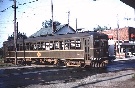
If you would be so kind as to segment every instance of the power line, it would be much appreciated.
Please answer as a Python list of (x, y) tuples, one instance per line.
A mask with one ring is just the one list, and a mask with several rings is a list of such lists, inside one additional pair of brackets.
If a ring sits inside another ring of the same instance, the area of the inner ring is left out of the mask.
[[(27, 2), (21, 3), (18, 2), (18, 4), (19, 6), (28, 4), (29, 3), (33, 3), (38, 1), (39, 0), (35, 0), (31, 1), (26, 3)], [(12, 8), (10, 7), (14, 8), (14, 5), (12, 5), (8, 7), (0, 11), (0, 12), (4, 12), (10, 8)]]
[[(37, 7), (34, 8), (28, 5), (29, 3), (33, 3), (39, 1), (37, 0), (32, 0), (34, 1), (30, 1), (26, 3), (27, 2), (22, 3), (22, 4), (18, 2), (17, 1), (18, 5), (21, 5), (19, 6), (23, 5), (22, 6), (25, 5), (29, 8), (33, 8), (32, 9), (33, 12), (35, 8), (36, 10)], [(10, 6), (9, 7), (5, 9), (0, 11), (1, 12), (7, 12), (5, 11), (12, 7), (13, 9), (14, 7), (14, 5)], [(0, 23), (1, 24), (7, 24), (9, 23), (5, 23), (4, 20), (2, 23)], [(25, 14), (27, 12), (23, 11), (22, 14)], [(36, 15), (38, 13), (33, 13), (33, 15)], [(15, 19), (18, 19), (16, 20), (23, 18), (21, 17)], [(15, 7), (18, 9), (18, 6)], [(13, 20), (14, 21), (9, 21), (11, 22), (15, 21)], [(13, 1), (15, 0), (10, 0)], [(22, 11), (17, 11), (20, 12)], [(27, 17), (29, 17), (28, 15)], [(0, 15), (1, 15), (1, 14), (0, 13)], [(11, 16), (11, 15), (10, 14), (10, 16)], [(4, 22), (4, 23), (3, 23), (3, 22)]]
[(14, 24), (11, 22), (0, 22), (0, 24)]
[(4, 12), (13, 6), (10, 6), (5, 9), (0, 11), (0, 12)]

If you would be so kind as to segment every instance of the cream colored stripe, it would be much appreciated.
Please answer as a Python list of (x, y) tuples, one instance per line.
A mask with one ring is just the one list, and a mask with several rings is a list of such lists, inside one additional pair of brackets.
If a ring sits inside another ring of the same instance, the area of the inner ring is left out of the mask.
[[(42, 50), (40, 51), (24, 51), (27, 52), (47, 52), (60, 51), (85, 51), (83, 50)], [(23, 51), (16, 51), (19, 52), (25, 52)], [(15, 52), (13, 51), (8, 51), (11, 52)]]
[[(24, 57), (27, 58), (54, 58), (52, 57)], [(85, 59), (83, 58), (60, 58), (63, 59)], [(14, 57), (5, 57), (8, 58), (16, 58)], [(19, 58), (25, 58), (23, 57), (16, 57)]]

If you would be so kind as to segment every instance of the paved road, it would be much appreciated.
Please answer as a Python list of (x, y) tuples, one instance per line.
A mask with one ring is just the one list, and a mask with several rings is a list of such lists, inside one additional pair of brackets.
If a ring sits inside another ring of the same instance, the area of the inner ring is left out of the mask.
[[(6, 69), (0, 69), (0, 88), (10, 88), (25, 87), (32, 84), (40, 84), (47, 85), (51, 83), (51, 84), (57, 82), (62, 82), (67, 83), (65, 82), (75, 81), (77, 79), (82, 79), (88, 76), (90, 76), (99, 73), (103, 73), (111, 71), (119, 71), (127, 69), (134, 69), (135, 67), (135, 61), (134, 57), (130, 58), (121, 60), (116, 60), (108, 65), (106, 69), (93, 69), (73, 68), (59, 67), (61, 68), (51, 67), (52, 68), (46, 67), (20, 67), (18, 68), (14, 67)], [(58, 80), (60, 81), (55, 81)]]
[(108, 65), (107, 70), (108, 71), (118, 71), (128, 69), (134, 69), (135, 67), (135, 57), (130, 57), (130, 58), (116, 59), (111, 63)]

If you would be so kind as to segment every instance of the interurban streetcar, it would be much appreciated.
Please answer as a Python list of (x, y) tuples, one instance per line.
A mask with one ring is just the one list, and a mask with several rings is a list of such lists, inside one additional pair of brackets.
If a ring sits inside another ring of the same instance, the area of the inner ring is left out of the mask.
[[(87, 31), (89, 32), (83, 32), (71, 34), (48, 35), (43, 37), (28, 38), (26, 39), (22, 38), (17, 40), (17, 49), (16, 54), (17, 52), (17, 64), (27, 63), (34, 64), (54, 65), (59, 66), (59, 65), (72, 66), (78, 66), (83, 67), (87, 66), (94, 67), (105, 67), (108, 63), (109, 58), (107, 57), (109, 56), (108, 49), (108, 37), (106, 34), (95, 32), (91, 32)], [(15, 63), (15, 58), (14, 41), (12, 40), (8, 41), (5, 41), (3, 44), (4, 52), (4, 56), (5, 62), (14, 63)]]

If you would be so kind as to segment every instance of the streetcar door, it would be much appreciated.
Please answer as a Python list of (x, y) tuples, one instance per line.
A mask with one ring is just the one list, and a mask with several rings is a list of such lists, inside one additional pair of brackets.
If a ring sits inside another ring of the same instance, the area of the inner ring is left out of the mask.
[(93, 43), (92, 38), (88, 37), (90, 38), (86, 38), (84, 41), (85, 43), (84, 44), (85, 54), (84, 52), (85, 65), (90, 65), (91, 61), (91, 57), (93, 56), (93, 50), (92, 46), (93, 48)]

